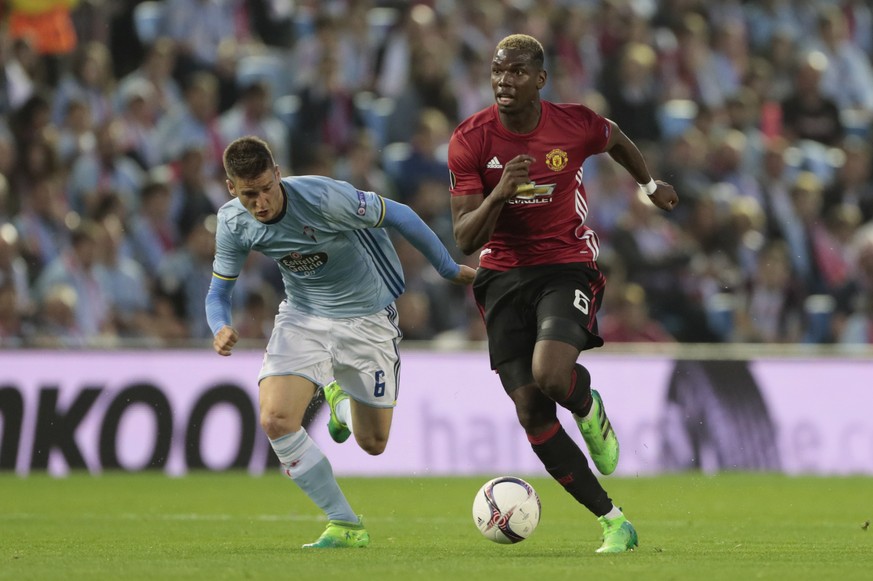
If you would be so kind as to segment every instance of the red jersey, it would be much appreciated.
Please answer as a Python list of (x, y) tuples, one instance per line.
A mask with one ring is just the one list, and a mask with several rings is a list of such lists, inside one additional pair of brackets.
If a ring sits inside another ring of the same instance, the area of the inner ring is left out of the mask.
[(611, 126), (606, 119), (584, 106), (576, 104), (556, 104), (541, 100), (542, 110), (538, 126), (529, 134), (516, 134), (507, 130), (500, 121), (496, 104), (481, 111), (461, 123), (454, 132), (449, 145), (448, 164), (451, 176), (451, 195), (456, 196), (476, 194), (489, 195), (501, 179), (504, 164), (519, 154), (528, 154), (535, 158), (529, 169), (529, 176), (536, 186), (533, 191), (510, 199), (501, 211), (492, 236), (480, 254), (480, 266), (500, 271), (523, 266), (596, 261), (600, 245), (595, 232), (585, 225), (588, 212), (587, 196), (582, 181), (582, 164), (589, 156), (603, 152), (609, 139)]

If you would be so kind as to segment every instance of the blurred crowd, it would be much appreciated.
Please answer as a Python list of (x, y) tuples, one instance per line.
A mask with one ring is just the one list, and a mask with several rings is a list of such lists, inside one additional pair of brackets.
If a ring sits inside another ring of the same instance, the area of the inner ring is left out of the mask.
[[(420, 2), (361, 0), (6, 0), (0, 27), (0, 346), (172, 346), (210, 339), (203, 306), (211, 275), (216, 210), (229, 199), (221, 166), (221, 150), (235, 137), (254, 133), (268, 140), (284, 173), (329, 175), (411, 205), (463, 262), (476, 266), (477, 258), (459, 255), (452, 238), (445, 147), (456, 123), (493, 102), (488, 68), (496, 43), (509, 33), (529, 33), (545, 44), (549, 77), (542, 97), (557, 102), (581, 102), (615, 121), (644, 151), (653, 175), (674, 185), (681, 198), (677, 212), (665, 215), (648, 202), (625, 171), (603, 154), (585, 162), (585, 183), (608, 286), (599, 326), (606, 341), (873, 344), (873, 11), (866, 0), (435, 0)], [(482, 323), (468, 290), (445, 283), (414, 249), (397, 240), (409, 290), (397, 301), (405, 338), (456, 344), (484, 339)], [(234, 319), (244, 339), (267, 338), (283, 288), (275, 262), (253, 254), (235, 288)]]

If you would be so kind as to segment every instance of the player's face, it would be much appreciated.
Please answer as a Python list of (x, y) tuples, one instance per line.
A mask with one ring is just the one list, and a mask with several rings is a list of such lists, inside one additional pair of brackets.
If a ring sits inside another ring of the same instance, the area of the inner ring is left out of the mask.
[(501, 48), (496, 51), (491, 64), (491, 83), (497, 105), (502, 113), (510, 113), (522, 110), (538, 100), (538, 94), (545, 81), (545, 71), (532, 61), (529, 53), (516, 49), (509, 49)]
[(255, 178), (251, 179), (236, 178), (227, 180), (227, 186), (231, 195), (238, 198), (250, 214), (261, 222), (269, 222), (278, 217), (284, 206), (283, 194), (280, 183), (280, 174), (278, 166), (274, 166), (272, 170), (267, 170)]

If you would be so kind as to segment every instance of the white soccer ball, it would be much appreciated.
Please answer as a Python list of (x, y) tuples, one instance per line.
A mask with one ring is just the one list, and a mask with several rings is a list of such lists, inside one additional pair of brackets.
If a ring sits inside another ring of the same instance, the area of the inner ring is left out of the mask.
[(475, 496), (472, 509), (473, 520), (480, 531), (487, 539), (502, 544), (518, 543), (529, 537), (537, 527), (540, 518), (541, 508), (540, 499), (532, 486), (521, 478), (508, 476), (504, 476), (490, 480), (483, 485)]

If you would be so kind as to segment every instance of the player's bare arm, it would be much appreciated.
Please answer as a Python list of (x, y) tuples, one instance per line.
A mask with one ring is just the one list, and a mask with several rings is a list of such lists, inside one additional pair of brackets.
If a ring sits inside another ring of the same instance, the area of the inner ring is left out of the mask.
[(239, 338), (239, 332), (229, 325), (225, 325), (214, 335), (213, 346), (214, 350), (220, 355), (225, 356), (230, 356), (233, 348)]
[[(607, 145), (606, 150), (612, 158), (629, 172), (639, 184), (649, 184), (653, 181), (642, 155), (637, 147), (614, 122), (610, 121), (611, 129), (610, 135)], [(654, 180), (654, 190), (646, 191), (652, 203), (663, 210), (672, 211), (678, 203), (678, 196), (672, 185), (664, 181)]]
[(456, 277), (451, 280), (455, 284), (463, 285), (467, 285), (472, 284), (475, 278), (476, 274), (476, 269), (470, 267), (462, 264), (460, 267), (460, 271)]
[(464, 254), (471, 254), (488, 242), (492, 234), (500, 213), (506, 201), (515, 196), (518, 187), (530, 181), (528, 170), (534, 158), (528, 155), (523, 154), (515, 157), (506, 164), (500, 180), (492, 192), (486, 197), (482, 194), (475, 194), (460, 196), (453, 196), (452, 201), (453, 230), (455, 241)]

